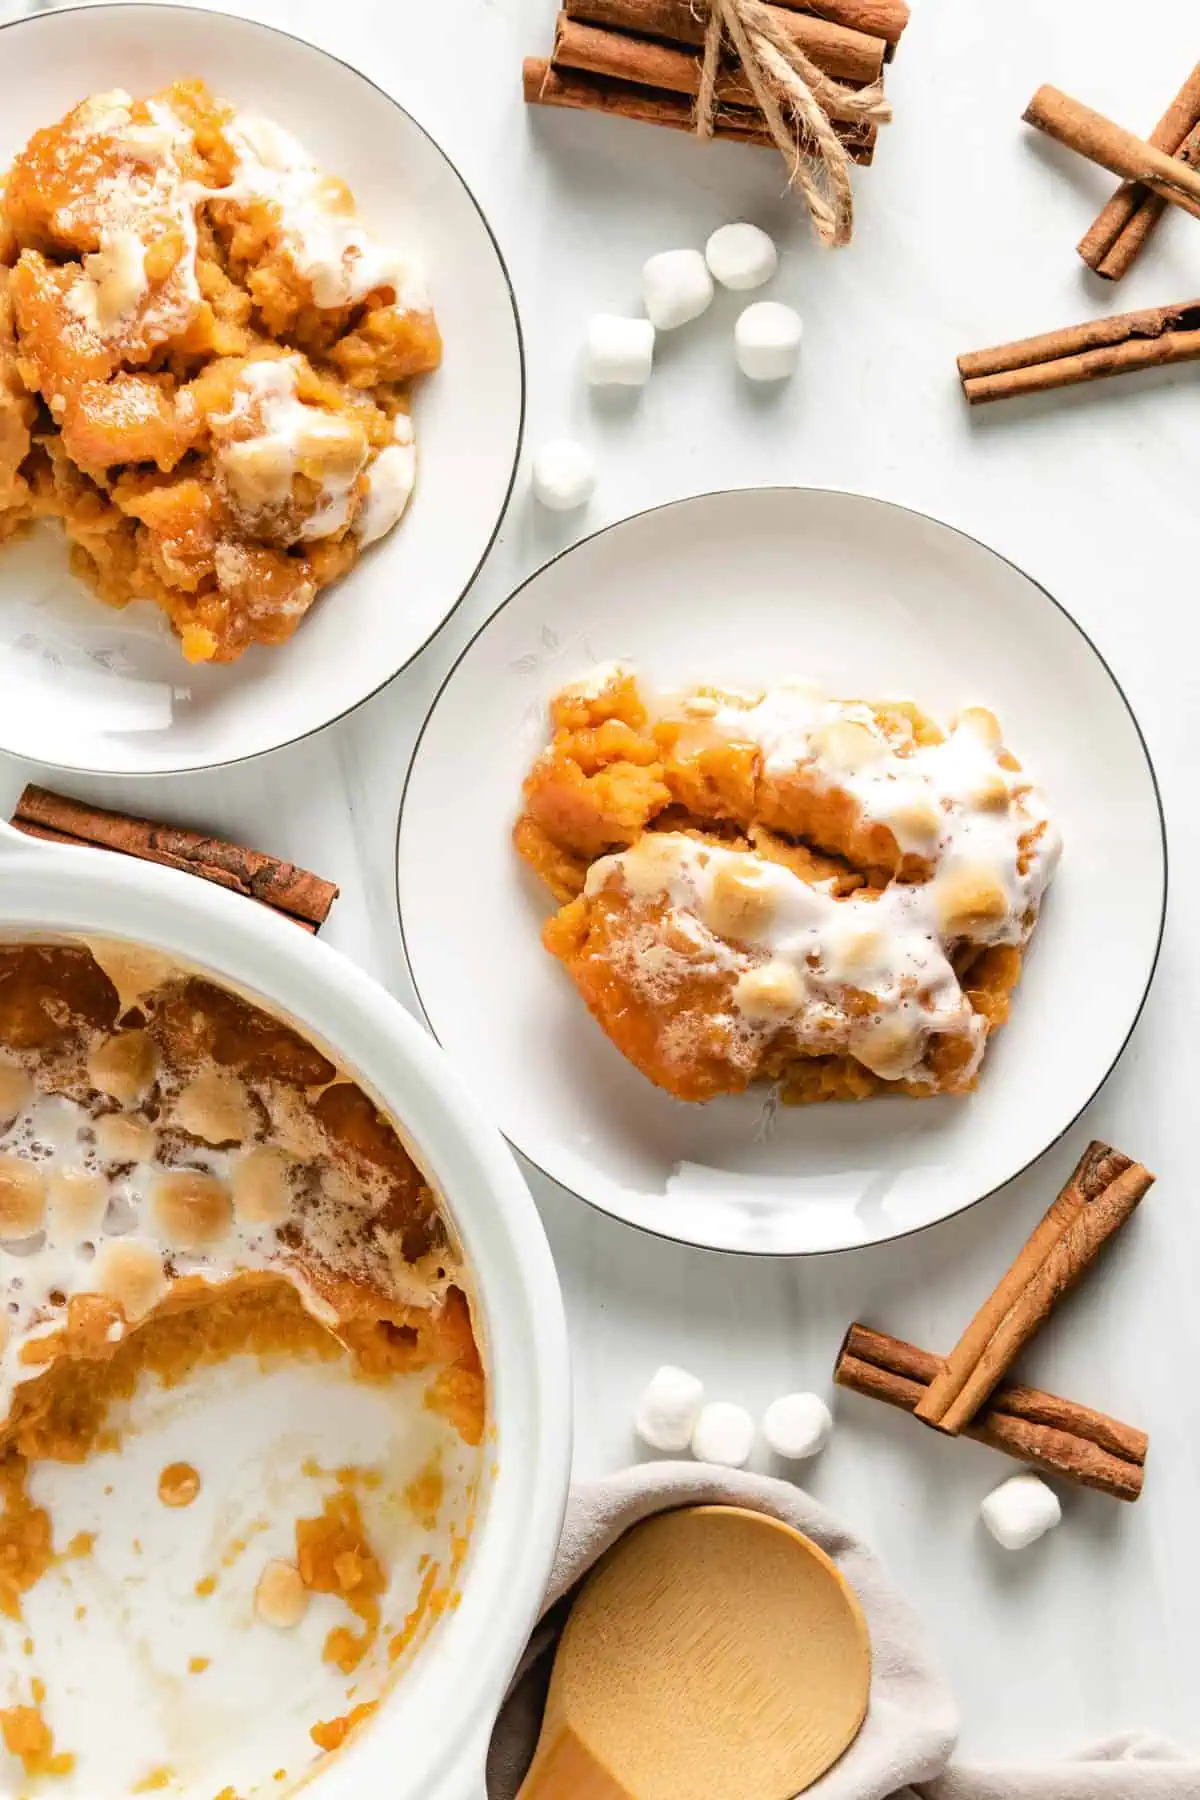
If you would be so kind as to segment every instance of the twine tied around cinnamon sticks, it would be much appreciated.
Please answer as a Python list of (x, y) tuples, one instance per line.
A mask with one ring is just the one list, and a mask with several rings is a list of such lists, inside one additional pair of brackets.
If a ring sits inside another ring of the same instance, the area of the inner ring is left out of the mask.
[(813, 63), (793, 37), (782, 30), (763, 0), (691, 0), (693, 15), (703, 17), (700, 7), (708, 6), (699, 94), (695, 111), (695, 130), (701, 139), (713, 136), (717, 112), (717, 88), (726, 41), (732, 47), (764, 118), (769, 133), (789, 168), (789, 184), (799, 189), (809, 209), (819, 240), (833, 248), (850, 243), (853, 230), (853, 193), (848, 152), (831, 125), (833, 119), (878, 124), (891, 120), (891, 109), (879, 80), (855, 90), (836, 84)]

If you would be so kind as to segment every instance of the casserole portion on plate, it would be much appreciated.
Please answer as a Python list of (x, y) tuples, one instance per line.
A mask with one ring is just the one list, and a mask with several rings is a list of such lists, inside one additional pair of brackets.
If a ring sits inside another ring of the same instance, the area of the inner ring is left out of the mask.
[(413, 256), (379, 243), (360, 221), (350, 189), (315, 166), (297, 139), (273, 121), (220, 102), (200, 81), (181, 81), (149, 99), (118, 90), (92, 95), (30, 139), (13, 161), (0, 192), (0, 540), (34, 519), (57, 519), (71, 542), (72, 567), (111, 607), (148, 599), (165, 613), (189, 662), (233, 662), (253, 643), (276, 644), (290, 636), (318, 595), (400, 520), (414, 485), (416, 455), (409, 411), (409, 384), (439, 364), (442, 340)]
[(973, 1088), (991, 1032), (1003, 1022), (1061, 845), (1039, 792), (1005, 746), (994, 714), (972, 706), (944, 728), (909, 701), (834, 699), (799, 681), (752, 694), (705, 687), (653, 701), (632, 673), (617, 666), (561, 691), (552, 702), (553, 737), (525, 781), (525, 808), (514, 833), (517, 847), (564, 904), (543, 935), (612, 1041), (650, 1080), (682, 1100), (702, 1101), (771, 1080), (788, 1103), (857, 1098), (888, 1091), (921, 1097)]

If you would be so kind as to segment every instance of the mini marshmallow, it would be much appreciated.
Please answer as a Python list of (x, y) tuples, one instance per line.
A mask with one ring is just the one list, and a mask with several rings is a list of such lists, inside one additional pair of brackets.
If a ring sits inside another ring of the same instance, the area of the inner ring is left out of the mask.
[(693, 320), (708, 310), (713, 298), (713, 283), (703, 255), (692, 248), (659, 253), (646, 261), (642, 273), (643, 298), (648, 317), (657, 330), (673, 330)]
[(1005, 1481), (983, 1500), (980, 1510), (983, 1523), (997, 1542), (1007, 1549), (1022, 1549), (1059, 1524), (1062, 1516), (1061, 1504), (1053, 1490), (1035, 1474), (1019, 1474)]
[(777, 302), (766, 301), (752, 304), (741, 313), (735, 326), (735, 351), (738, 365), (747, 378), (757, 382), (779, 381), (792, 376), (798, 364), (803, 322), (793, 308)]
[(553, 511), (571, 511), (584, 505), (591, 499), (596, 483), (596, 473), (594, 461), (589, 451), (575, 440), (563, 438), (553, 440), (543, 445), (536, 454), (532, 466), (532, 485), (535, 496), (542, 505)]
[(645, 384), (651, 374), (655, 337), (655, 326), (647, 319), (637, 319), (608, 314), (596, 314), (589, 321), (586, 340), (585, 375), (590, 385), (615, 385), (637, 387)]
[(762, 1422), (763, 1435), (768, 1445), (775, 1454), (787, 1460), (801, 1460), (814, 1456), (825, 1447), (832, 1432), (833, 1422), (829, 1408), (819, 1396), (813, 1393), (794, 1393), (780, 1397), (768, 1407)]
[(748, 1461), (754, 1443), (755, 1426), (751, 1415), (742, 1407), (728, 1402), (713, 1402), (703, 1407), (696, 1421), (691, 1440), (692, 1455), (699, 1461), (740, 1469)]
[(705, 251), (707, 267), (717, 282), (731, 290), (751, 290), (759, 287), (771, 279), (778, 267), (778, 252), (773, 239), (764, 231), (750, 223), (740, 222), (720, 227), (709, 237)]
[(299, 1624), (308, 1607), (309, 1595), (298, 1567), (279, 1559), (267, 1563), (263, 1570), (255, 1591), (254, 1601), (257, 1614), (265, 1622), (279, 1629), (293, 1629)]
[(663, 1452), (679, 1454), (689, 1447), (696, 1421), (703, 1405), (704, 1387), (698, 1378), (678, 1367), (667, 1365), (658, 1369), (641, 1395), (635, 1417), (635, 1433), (646, 1445)]

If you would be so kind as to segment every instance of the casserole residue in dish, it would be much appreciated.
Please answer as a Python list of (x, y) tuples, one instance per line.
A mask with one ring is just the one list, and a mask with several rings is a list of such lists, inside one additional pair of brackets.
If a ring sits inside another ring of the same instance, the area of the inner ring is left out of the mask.
[[(265, 1781), (277, 1794), (372, 1711), (389, 1678), (449, 1604), (467, 1540), (486, 1422), (486, 1387), (460, 1258), (433, 1192), (392, 1125), (358, 1084), (306, 1036), (250, 1001), (145, 949), (99, 942), (0, 944), (0, 1649), (0, 1793), (21, 1793), (50, 1777), (63, 1795), (164, 1791), (248, 1794)], [(111, 1704), (127, 1675), (139, 1696), (114, 1754), (101, 1705), (112, 1668)], [(271, 1718), (252, 1698), (267, 1685), (289, 1696)]]

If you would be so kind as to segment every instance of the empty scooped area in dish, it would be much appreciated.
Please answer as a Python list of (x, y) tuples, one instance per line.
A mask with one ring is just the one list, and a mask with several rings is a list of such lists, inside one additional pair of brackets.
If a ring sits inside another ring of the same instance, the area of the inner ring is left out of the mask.
[[(199, 1368), (177, 1389), (148, 1378), (108, 1416), (121, 1444), (80, 1464), (43, 1460), (29, 1471), (28, 1495), (50, 1518), (55, 1561), (21, 1600), (21, 1619), (0, 1618), (0, 1654), (5, 1672), (0, 1722), (32, 1704), (37, 1681), (45, 1691), (37, 1710), (51, 1736), (49, 1755), (73, 1758), (71, 1769), (52, 1781), (38, 1780), (13, 1756), (3, 1758), (5, 1794), (127, 1795), (146, 1783), (180, 1794), (284, 1792), (340, 1741), (402, 1671), (452, 1600), (471, 1517), (477, 1458), (447, 1424), (425, 1408), (419, 1376), (376, 1385), (356, 1379), (346, 1359), (296, 1351), (261, 1359), (243, 1354)], [(260, 1611), (257, 1595), (268, 1569), (300, 1566), (296, 1535), (306, 1529), (313, 1555), (299, 1622), (281, 1626)], [(170, 1507), (159, 1497), (163, 1472), (182, 1464), (199, 1473), (199, 1493), (187, 1507)], [(351, 1608), (356, 1596), (379, 1609), (376, 1627)], [(112, 1732), (114, 1717), (136, 1722), (136, 1728)], [(341, 1589), (337, 1559), (353, 1585)]]

